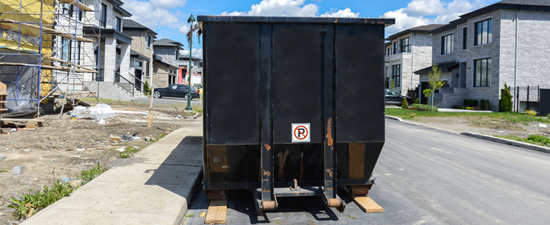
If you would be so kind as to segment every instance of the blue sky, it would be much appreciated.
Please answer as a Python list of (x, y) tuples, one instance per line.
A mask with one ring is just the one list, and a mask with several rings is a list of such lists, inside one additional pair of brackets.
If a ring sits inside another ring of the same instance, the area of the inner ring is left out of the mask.
[[(340, 17), (384, 17), (396, 19), (396, 24), (385, 29), (387, 35), (416, 26), (434, 23), (447, 23), (455, 19), (460, 15), (494, 3), (500, 0), (361, 0), (229, 0), (123, 0), (125, 9), (133, 14), (132, 18), (154, 30), (158, 33), (157, 38), (168, 38), (182, 43), (187, 52), (189, 46), (185, 34), (189, 29), (188, 18), (190, 14), (199, 15), (287, 16), (317, 16)], [(196, 41), (198, 36), (194, 35), (193, 39), (193, 55), (202, 56), (201, 50), (202, 46)]]

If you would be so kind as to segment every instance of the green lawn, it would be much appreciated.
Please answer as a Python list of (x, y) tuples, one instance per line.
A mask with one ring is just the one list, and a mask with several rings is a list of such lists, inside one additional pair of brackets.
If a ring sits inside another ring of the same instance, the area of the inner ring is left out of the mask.
[(511, 123), (520, 123), (526, 125), (531, 122), (550, 123), (550, 119), (547, 117), (538, 117), (527, 114), (519, 113), (505, 113), (501, 112), (485, 113), (476, 113), (454, 112), (439, 112), (423, 111), (419, 111), (397, 108), (386, 108), (386, 115), (395, 116), (403, 119), (410, 120), (414, 120), (419, 117), (465, 117), (475, 119), (486, 119), (498, 121), (507, 121)]

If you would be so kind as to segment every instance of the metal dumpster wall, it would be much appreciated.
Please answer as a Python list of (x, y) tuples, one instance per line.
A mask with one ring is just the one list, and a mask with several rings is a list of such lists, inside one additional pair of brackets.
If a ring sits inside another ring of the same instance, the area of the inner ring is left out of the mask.
[[(314, 23), (310, 24), (250, 22), (210, 23), (203, 21), (204, 81), (205, 108), (204, 127), (204, 179), (205, 189), (255, 188), (259, 186), (262, 175), (260, 170), (262, 141), (264, 137), (273, 138), (267, 150), (273, 149), (271, 157), (273, 165), (268, 166), (275, 173), (283, 172), (287, 175), (273, 174), (275, 183), (294, 178), (310, 181), (323, 181), (318, 165), (324, 165), (322, 149), (328, 127), (323, 122), (324, 115), (332, 114), (334, 129), (334, 148), (337, 158), (336, 175), (341, 181), (338, 185), (365, 183), (371, 175), (384, 143), (383, 61), (384, 25), (372, 24), (330, 24)], [(311, 142), (299, 144), (291, 141), (291, 123), (311, 123)], [(295, 158), (307, 153), (306, 161)], [(289, 151), (287, 161), (280, 156)], [(262, 111), (262, 105), (267, 105), (267, 111)], [(269, 132), (262, 131), (270, 126)], [(325, 79), (334, 79), (327, 83)], [(297, 171), (288, 171), (290, 167)]]

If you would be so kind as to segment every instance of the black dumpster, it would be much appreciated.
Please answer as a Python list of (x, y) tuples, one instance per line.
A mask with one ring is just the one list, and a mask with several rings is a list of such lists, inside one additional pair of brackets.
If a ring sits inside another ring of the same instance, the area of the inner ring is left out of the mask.
[(384, 28), (394, 23), (394, 19), (370, 18), (322, 18), (197, 16), (203, 34), (204, 134), (203, 152), (204, 176), (203, 185), (210, 199), (224, 198), (226, 189), (248, 189), (254, 192), (258, 202), (258, 212), (277, 209), (276, 197), (321, 196), (329, 207), (336, 207), (343, 212), (345, 205), (336, 194), (336, 186), (344, 186), (352, 193), (366, 195), (373, 183), (371, 175), (385, 140), (384, 123)]

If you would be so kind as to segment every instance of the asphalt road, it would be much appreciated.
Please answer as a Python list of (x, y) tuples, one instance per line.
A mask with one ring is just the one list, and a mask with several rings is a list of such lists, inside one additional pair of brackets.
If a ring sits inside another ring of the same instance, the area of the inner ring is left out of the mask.
[[(284, 224), (550, 224), (550, 155), (520, 148), (403, 123), (386, 119), (386, 143), (373, 174), (379, 179), (368, 195), (384, 208), (384, 213), (364, 213), (346, 196), (340, 196), (348, 203), (344, 213), (321, 206), (319, 198), (299, 198), (287, 199), (279, 198), (280, 211), (267, 213), (260, 217), (256, 216), (251, 195), (245, 191), (229, 191), (227, 224), (248, 224), (261, 223)], [(201, 190), (192, 204), (184, 224), (204, 224), (204, 218), (199, 218), (200, 213), (207, 210), (207, 202), (204, 194)]]
[[(169, 105), (187, 105), (187, 100), (184, 98), (167, 97), (163, 97), (161, 98), (155, 98), (153, 101), (154, 104)], [(132, 100), (133, 102), (146, 103), (150, 103), (150, 97), (139, 97), (141, 98), (136, 98)], [(191, 100), (191, 104), (194, 105), (200, 105), (202, 100), (197, 98)]]

